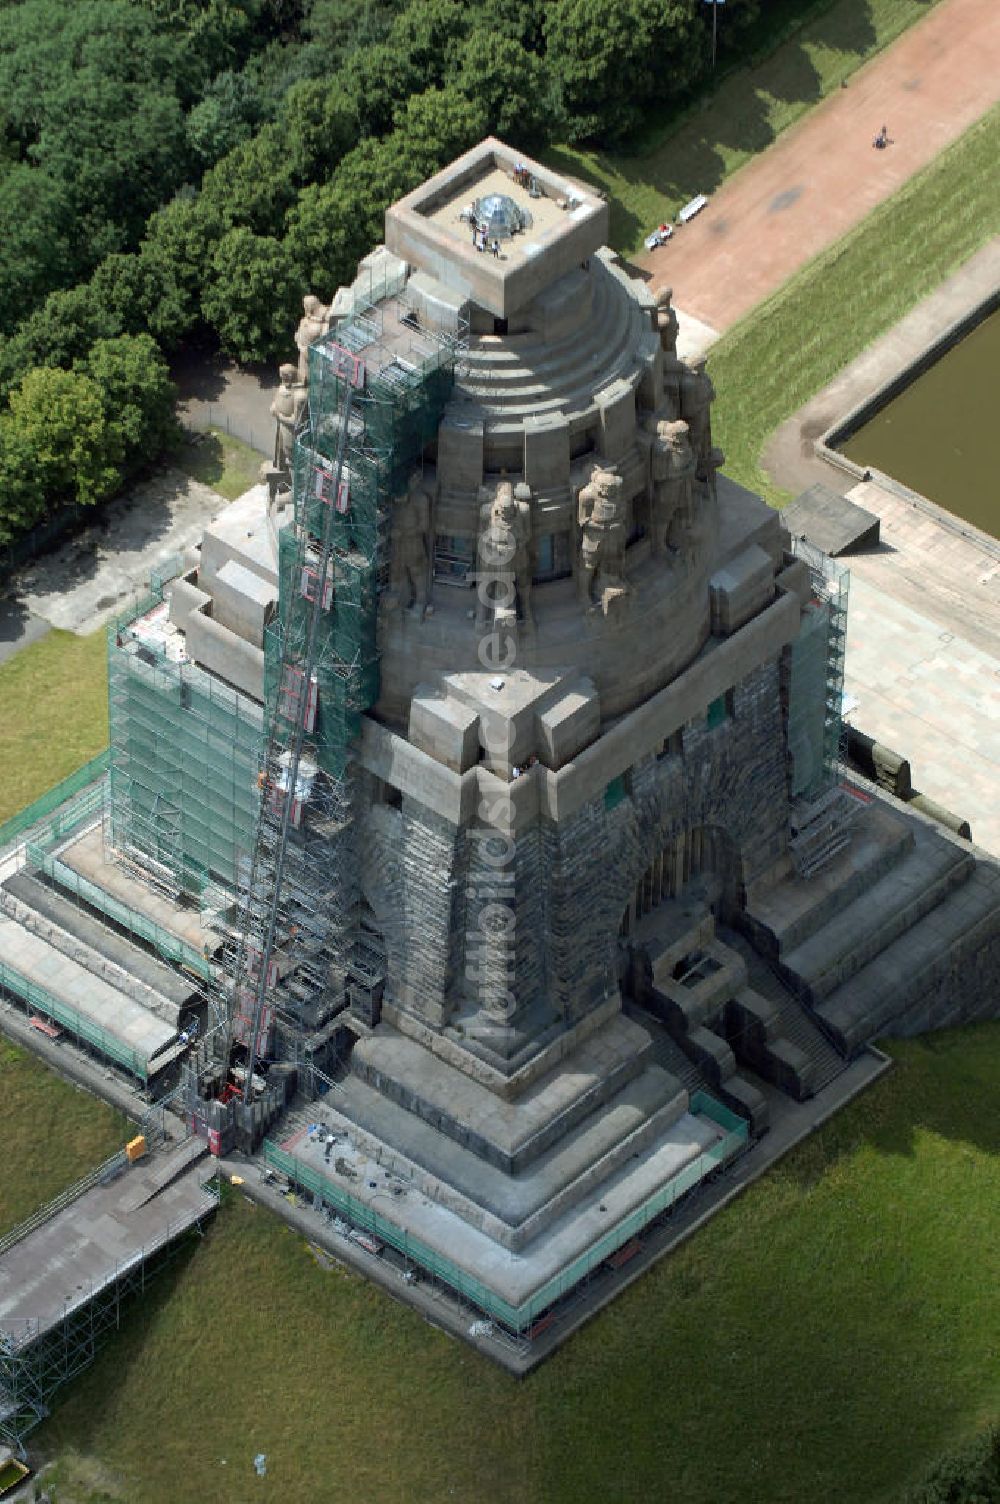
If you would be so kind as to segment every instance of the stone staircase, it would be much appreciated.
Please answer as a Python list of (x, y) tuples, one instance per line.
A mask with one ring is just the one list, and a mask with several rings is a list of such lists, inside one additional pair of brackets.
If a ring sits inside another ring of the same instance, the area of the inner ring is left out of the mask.
[(592, 264), (592, 298), (589, 317), (582, 332), (576, 330), (551, 343), (531, 334), (509, 337), (501, 346), (490, 341), (472, 342), (455, 395), (482, 404), (499, 416), (500, 427), (505, 409), (520, 423), (524, 414), (540, 415), (552, 412), (583, 413), (593, 406), (594, 394), (618, 379), (635, 377), (639, 348), (655, 338), (643, 310), (628, 297), (616, 274), (597, 257)]
[(805, 1001), (815, 1006), (905, 932), (934, 910), (949, 893), (966, 882), (975, 865), (971, 852), (959, 849), (924, 827), (915, 833), (914, 848), (891, 870), (819, 928), (790, 948), (781, 947), (779, 966)]
[(713, 917), (707, 910), (695, 911), (689, 904), (664, 905), (643, 921), (638, 943), (649, 968), (643, 980), (635, 966), (631, 984), (640, 1022), (649, 1014), (660, 1030), (652, 1029), (655, 1060), (667, 1054), (662, 1063), (688, 1085), (690, 1079), (677, 1071), (676, 1056), (681, 1053), (694, 1071), (697, 1082), (750, 1120), (757, 1132), (767, 1124), (767, 1101), (755, 1084), (739, 1073), (739, 1066), (768, 1081), (796, 1100), (804, 1100), (822, 1089), (845, 1068), (845, 1060), (768, 961), (757, 954), (749, 941), (731, 932), (717, 933)]
[[(958, 955), (974, 954), (977, 945), (995, 944), (1000, 927), (1000, 876), (994, 865), (977, 862), (971, 849), (920, 818), (873, 806), (860, 817), (851, 845), (808, 883), (785, 877), (748, 893), (746, 921), (754, 942), (768, 956), (785, 985), (807, 1007), (824, 1032), (847, 1057), (890, 1026), (899, 1033), (944, 1026), (970, 1010), (950, 994), (946, 976)], [(926, 1007), (916, 1001), (929, 995)]]
[(750, 985), (758, 996), (770, 1003), (777, 1025), (776, 1036), (794, 1047), (809, 1063), (809, 1096), (819, 1092), (847, 1068), (847, 1059), (830, 1041), (791, 990), (786, 986), (773, 966), (741, 935), (727, 929), (722, 933), (726, 944), (743, 957)]
[(699, 1068), (674, 1039), (662, 1020), (638, 1004), (628, 1003), (627, 1014), (647, 1031), (652, 1041), (648, 1059), (676, 1078), (689, 1093), (699, 1090), (708, 1090), (708, 1084)]

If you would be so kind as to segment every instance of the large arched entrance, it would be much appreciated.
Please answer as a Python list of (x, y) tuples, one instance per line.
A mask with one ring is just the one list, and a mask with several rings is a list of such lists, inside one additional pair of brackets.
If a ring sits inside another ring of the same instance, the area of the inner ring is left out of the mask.
[(741, 907), (742, 893), (738, 852), (733, 840), (719, 826), (703, 825), (676, 833), (657, 851), (639, 880), (621, 921), (620, 934), (624, 939), (632, 936), (638, 923), (661, 904), (676, 898), (686, 889), (697, 883), (707, 905), (721, 918), (728, 919)]

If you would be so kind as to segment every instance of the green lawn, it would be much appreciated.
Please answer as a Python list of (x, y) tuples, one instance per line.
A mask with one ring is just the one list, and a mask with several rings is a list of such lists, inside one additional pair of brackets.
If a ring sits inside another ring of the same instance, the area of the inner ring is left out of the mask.
[[(651, 226), (672, 215), (696, 193), (713, 193), (723, 180), (768, 146), (778, 135), (930, 9), (929, 0), (834, 0), (754, 67), (735, 69), (715, 93), (694, 104), (681, 119), (670, 119), (627, 149), (605, 152), (565, 147), (554, 148), (543, 154), (546, 162), (594, 183), (606, 193), (611, 205), (611, 246), (628, 255), (638, 253)], [(785, 6), (792, 16), (797, 6)], [(719, 25), (726, 26), (724, 10)]]
[[(936, 1457), (1000, 1411), (1000, 1239), (1000, 1119), (994, 1109), (1000, 1069), (1000, 1025), (989, 1025), (891, 1046), (898, 1067), (613, 1304), (536, 1374), (518, 1384), (353, 1274), (319, 1267), (299, 1237), (233, 1193), (203, 1244), (170, 1271), (38, 1436), (40, 1446), (93, 1459), (130, 1504), (201, 1504), (201, 1500), (425, 1504), (632, 1504), (639, 1499), (697, 1504), (889, 1504)], [(268, 1455), (268, 1478), (255, 1479), (250, 1462), (258, 1450)]]
[[(39, 641), (20, 650), (0, 667), (0, 764), (5, 772), (0, 788), (0, 822), (12, 816), (105, 747), (108, 740), (106, 638), (103, 630), (84, 636), (54, 629)], [(181, 469), (218, 490), (229, 501), (257, 482), (260, 455), (239, 440), (214, 430), (196, 441), (181, 443), (173, 459)]]
[(726, 474), (779, 506), (790, 498), (761, 470), (760, 455), (768, 436), (876, 338), (887, 330), (1000, 229), (1000, 106), (972, 128), (913, 180), (727, 333), (709, 353), (709, 367), (719, 397), (713, 409), (713, 436), (726, 452)]
[(229, 501), (235, 500), (259, 481), (259, 472), (263, 457), (246, 443), (216, 427), (212, 427), (203, 432), (187, 433), (171, 456), (173, 463), (191, 477), (212, 487)]
[[(1000, 1073), (1000, 1024), (892, 1046), (898, 1068), (624, 1295), (527, 1382), (517, 1384), (355, 1275), (318, 1265), (299, 1237), (233, 1194), (202, 1245), (176, 1262), (34, 1440), (64, 1460), (54, 1500), (120, 1499), (136, 1504), (242, 1500), (519, 1504), (758, 1504), (889, 1504), (935, 1458), (1000, 1412), (1000, 1241), (1000, 1119), (990, 1111)], [(727, 336), (713, 351), (717, 433), (735, 478), (780, 500), (758, 469), (766, 435), (1000, 225), (996, 171), (1000, 118), (997, 111), (902, 193)], [(618, 196), (612, 238), (626, 251), (662, 211), (731, 171), (925, 8), (918, 0), (841, 0), (751, 75), (731, 78), (705, 110), (632, 159), (559, 154), (567, 169), (599, 175)], [(107, 741), (104, 638), (53, 633), (0, 668), (0, 746), (7, 772), (0, 802), (4, 819), (100, 749)], [(0, 1040), (0, 1139), (8, 1153), (0, 1187), (0, 1229), (10, 1225), (121, 1144), (123, 1121)], [(219, 432), (178, 460), (187, 471), (233, 497), (256, 479), (259, 455)], [(255, 1452), (268, 1453), (268, 1478), (252, 1476)]]
[(105, 632), (100, 631), (84, 636), (54, 629), (38, 642), (25, 646), (0, 667), (0, 765), (4, 770), (0, 788), (0, 822), (11, 817), (108, 745), (108, 718)]
[(56, 1076), (32, 1056), (0, 1035), (0, 1143), (3, 1147), (3, 1165), (0, 1186), (0, 1236), (119, 1149), (127, 1137), (128, 1120), (108, 1106)]

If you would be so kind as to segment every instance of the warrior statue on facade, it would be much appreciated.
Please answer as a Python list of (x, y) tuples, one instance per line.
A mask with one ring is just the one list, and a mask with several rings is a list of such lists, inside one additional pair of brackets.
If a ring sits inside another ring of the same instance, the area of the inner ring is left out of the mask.
[(682, 421), (654, 420), (650, 421), (654, 431), (650, 449), (650, 473), (649, 482), (651, 554), (661, 555), (667, 547), (671, 527), (678, 514), (691, 515), (695, 474), (695, 460), (690, 446), (688, 425)]
[(392, 500), (390, 588), (399, 605), (409, 610), (414, 617), (422, 618), (428, 604), (428, 541), (430, 529), (430, 499), (419, 475), (415, 474), (410, 477), (406, 491)]
[(296, 331), (295, 342), (299, 352), (298, 363), (298, 381), (304, 385), (308, 384), (309, 376), (309, 350), (312, 344), (330, 329), (330, 309), (315, 296), (310, 294), (303, 298), (303, 316)]
[(617, 598), (623, 596), (628, 590), (624, 577), (624, 561), (626, 542), (626, 512), (622, 478), (611, 470), (597, 468), (586, 486), (581, 489), (578, 499), (578, 521), (580, 536), (580, 547), (578, 561), (578, 587), (581, 600), (590, 608), (595, 604), (595, 586), (600, 586), (600, 603), (606, 608), (610, 594)]
[(517, 490), (526, 494), (516, 495), (513, 484), (505, 481), (498, 484), (494, 498), (481, 502), (477, 548), (478, 600), (477, 625), (481, 630), (499, 610), (514, 610), (526, 627), (533, 627), (531, 603), (532, 566), (531, 544), (532, 540), (531, 509), (526, 487)]

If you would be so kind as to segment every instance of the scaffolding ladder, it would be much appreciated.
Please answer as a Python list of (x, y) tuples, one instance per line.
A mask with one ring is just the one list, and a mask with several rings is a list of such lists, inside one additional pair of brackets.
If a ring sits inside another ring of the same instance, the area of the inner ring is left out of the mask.
[[(284, 632), (277, 690), (271, 710), (260, 775), (261, 808), (241, 904), (241, 923), (224, 950), (222, 978), (227, 994), (228, 1029), (221, 1057), (227, 1064), (235, 1041), (246, 1046), (247, 1062), (243, 1088), (244, 1105), (251, 1105), (257, 1061), (269, 1053), (279, 984), (289, 974), (302, 986), (322, 991), (327, 978), (321, 957), (327, 925), (310, 904), (309, 888), (293, 881), (286, 896), (286, 875), (302, 877), (292, 853), (293, 838), (320, 772), (305, 752), (317, 713), (316, 663), (323, 615), (335, 608), (335, 519), (351, 506), (346, 461), (356, 385), (344, 381), (338, 409), (339, 428), (335, 461), (315, 468), (327, 491), (322, 533), (318, 540), (297, 522), (296, 575), (306, 607), (303, 633)], [(332, 822), (342, 828), (346, 821), (347, 790), (330, 786), (320, 803), (326, 835)]]

